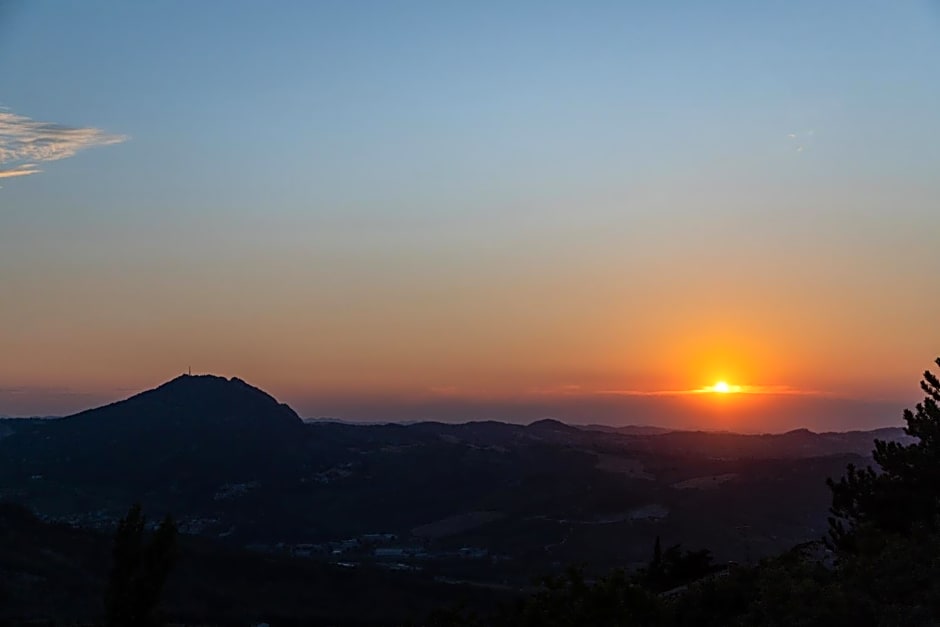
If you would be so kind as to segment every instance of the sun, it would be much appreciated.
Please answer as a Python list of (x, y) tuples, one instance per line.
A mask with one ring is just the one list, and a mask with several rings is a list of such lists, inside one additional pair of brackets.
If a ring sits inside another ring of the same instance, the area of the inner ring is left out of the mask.
[(733, 389), (727, 382), (723, 381), (719, 381), (711, 387), (711, 391), (715, 393), (724, 394), (732, 393)]

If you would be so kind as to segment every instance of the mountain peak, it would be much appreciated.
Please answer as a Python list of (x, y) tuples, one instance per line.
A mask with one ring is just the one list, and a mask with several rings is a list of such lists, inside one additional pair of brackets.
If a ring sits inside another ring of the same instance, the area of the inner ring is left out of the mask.
[(205, 392), (218, 392), (227, 391), (233, 393), (251, 392), (276, 402), (276, 399), (259, 388), (253, 386), (238, 377), (224, 378), (226, 377), (210, 374), (199, 374), (195, 375), (184, 373), (162, 384), (150, 391), (174, 391), (191, 390)]
[(814, 436), (818, 435), (818, 434), (806, 428), (798, 428), (786, 432), (781, 435), (793, 437), (804, 436)]
[(179, 426), (197, 424), (225, 427), (255, 427), (263, 425), (267, 428), (275, 428), (279, 425), (288, 428), (303, 425), (302, 421), (290, 407), (277, 401), (274, 397), (236, 377), (229, 378), (208, 374), (195, 375), (183, 374), (162, 384), (155, 388), (103, 407), (85, 411), (68, 418), (72, 420), (103, 420), (107, 422), (124, 422), (135, 423), (160, 422)]

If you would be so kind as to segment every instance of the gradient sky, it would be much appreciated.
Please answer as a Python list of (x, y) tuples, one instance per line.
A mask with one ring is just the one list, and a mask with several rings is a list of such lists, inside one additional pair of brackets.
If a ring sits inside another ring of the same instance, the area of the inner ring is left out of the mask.
[[(186, 371), (237, 375), (269, 391), (307, 416), (330, 415), (356, 419), (561, 417), (569, 420), (768, 430), (802, 426), (836, 428), (898, 423), (900, 408), (918, 398), (917, 379), (940, 351), (940, 5), (932, 1), (796, 1), (782, 2), (153, 2), (0, 2), (0, 415), (60, 414), (123, 397)], [(747, 387), (736, 399), (686, 393), (721, 379)]]

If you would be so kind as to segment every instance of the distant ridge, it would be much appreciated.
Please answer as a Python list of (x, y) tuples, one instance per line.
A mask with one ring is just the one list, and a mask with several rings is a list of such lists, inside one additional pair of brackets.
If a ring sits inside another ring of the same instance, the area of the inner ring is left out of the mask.
[(569, 425), (559, 420), (550, 418), (545, 418), (528, 424), (526, 427), (529, 429), (559, 431), (576, 432), (581, 430), (576, 427)]
[(588, 430), (622, 434), (627, 435), (654, 435), (668, 433), (676, 430), (667, 428), (645, 425), (635, 425), (615, 426), (596, 424), (590, 424), (588, 425), (579, 425), (580, 429)]

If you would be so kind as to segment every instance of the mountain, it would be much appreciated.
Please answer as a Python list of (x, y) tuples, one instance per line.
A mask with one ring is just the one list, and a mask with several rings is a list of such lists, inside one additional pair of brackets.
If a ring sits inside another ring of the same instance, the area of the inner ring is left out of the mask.
[(138, 394), (127, 399), (95, 409), (85, 411), (65, 418), (72, 423), (86, 420), (103, 421), (114, 421), (133, 420), (139, 425), (143, 422), (176, 420), (179, 427), (182, 418), (196, 420), (204, 423), (213, 422), (223, 427), (228, 423), (236, 426), (264, 424), (266, 428), (288, 424), (296, 427), (302, 421), (287, 405), (279, 403), (270, 395), (238, 378), (227, 379), (219, 376), (184, 374), (153, 389)]
[[(33, 422), (0, 439), (7, 454), (0, 456), (0, 473), (15, 481), (42, 481), (43, 486), (71, 494), (89, 503), (113, 502), (114, 507), (123, 507), (128, 499), (140, 499), (162, 493), (167, 507), (174, 505), (174, 492), (185, 503), (211, 497), (219, 485), (250, 481), (271, 483), (295, 477), (304, 460), (307, 429), (293, 410), (262, 391), (234, 378), (184, 375), (162, 385), (122, 401), (59, 419)], [(82, 493), (88, 491), (105, 498), (84, 498)]]

